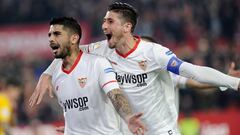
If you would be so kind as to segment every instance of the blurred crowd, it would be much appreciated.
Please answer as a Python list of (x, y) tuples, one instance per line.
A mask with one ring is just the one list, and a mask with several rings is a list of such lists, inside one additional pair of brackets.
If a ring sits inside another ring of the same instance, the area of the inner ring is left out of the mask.
[[(203, 65), (212, 67), (226, 73), (231, 62), (234, 61), (236, 65), (236, 68), (240, 69), (240, 0), (126, 0), (121, 2), (128, 2), (136, 7), (140, 16), (135, 33), (138, 35), (152, 36), (161, 44), (168, 47), (174, 51), (177, 56), (186, 61), (199, 65)], [(29, 24), (47, 22), (54, 16), (72, 16), (88, 23), (91, 27), (91, 32), (90, 41), (96, 41), (104, 38), (101, 29), (102, 19), (106, 11), (107, 5), (113, 1), (109, 0), (36, 0), (0, 0), (0, 28), (6, 25)], [(15, 122), (19, 125), (33, 124), (37, 121), (46, 123), (55, 121), (62, 120), (61, 109), (57, 104), (56, 100), (46, 97), (38, 107), (29, 108), (28, 104), (28, 100), (36, 85), (38, 79), (40, 75), (51, 62), (51, 58), (47, 59), (38, 57), (22, 58), (11, 56), (0, 57), (0, 92), (4, 92), (8, 90), (8, 86), (17, 86), (20, 93), (17, 99), (13, 101), (15, 105)], [(219, 90), (212, 90), (200, 91), (187, 89), (180, 91), (180, 112), (187, 110), (195, 111), (213, 109), (240, 108), (240, 94), (232, 90), (222, 92)]]

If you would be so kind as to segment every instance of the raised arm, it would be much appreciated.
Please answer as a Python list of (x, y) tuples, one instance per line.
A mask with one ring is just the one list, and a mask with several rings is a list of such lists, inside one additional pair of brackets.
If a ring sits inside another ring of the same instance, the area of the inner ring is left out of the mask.
[(230, 88), (235, 90), (239, 90), (240, 88), (240, 78), (230, 76), (220, 72), (212, 68), (208, 67), (194, 65), (186, 62), (183, 62), (180, 67), (179, 70), (179, 74), (186, 77), (197, 81), (215, 86), (219, 86)]
[(176, 55), (167, 48), (159, 45), (160, 46), (154, 46), (153, 53), (157, 63), (159, 64), (160, 68), (165, 69), (176, 74), (192, 79), (199, 82), (209, 84), (218, 87), (225, 87), (230, 88), (236, 90), (240, 89), (240, 78), (230, 76), (223, 73), (212, 68), (208, 67), (195, 65), (187, 62), (185, 62), (176, 57)]

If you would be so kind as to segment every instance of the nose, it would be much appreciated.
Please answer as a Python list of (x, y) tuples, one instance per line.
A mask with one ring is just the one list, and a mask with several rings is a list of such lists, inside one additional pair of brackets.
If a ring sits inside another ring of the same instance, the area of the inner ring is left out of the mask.
[(107, 23), (104, 21), (102, 24), (102, 30), (105, 31), (107, 30)]
[(54, 37), (51, 33), (51, 35), (49, 35), (49, 43), (53, 43), (54, 41)]

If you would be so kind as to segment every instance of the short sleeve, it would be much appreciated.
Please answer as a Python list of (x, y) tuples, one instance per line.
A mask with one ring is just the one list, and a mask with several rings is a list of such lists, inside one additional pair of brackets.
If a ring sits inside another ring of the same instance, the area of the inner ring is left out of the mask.
[(101, 41), (93, 43), (86, 45), (80, 45), (80, 49), (84, 51), (82, 52), (84, 52), (100, 56), (106, 56), (110, 51), (111, 53), (111, 49), (109, 49), (108, 44), (106, 40), (102, 40), (104, 41)]
[(184, 62), (182, 60), (178, 59), (174, 53), (170, 50), (167, 48), (160, 45), (156, 45), (153, 47), (153, 51), (154, 57), (157, 63), (160, 67), (162, 69), (167, 70), (173, 73), (178, 74), (179, 74), (179, 69), (180, 65)]
[(59, 59), (54, 59), (50, 65), (44, 72), (44, 74), (53, 75), (53, 73), (57, 65), (58, 64), (63, 60)]
[(116, 79), (116, 75), (109, 61), (105, 58), (100, 57), (97, 64), (98, 69), (99, 73), (99, 84), (100, 84), (102, 89), (103, 89), (105, 93), (107, 93), (112, 90), (115, 89), (119, 89), (119, 86)]

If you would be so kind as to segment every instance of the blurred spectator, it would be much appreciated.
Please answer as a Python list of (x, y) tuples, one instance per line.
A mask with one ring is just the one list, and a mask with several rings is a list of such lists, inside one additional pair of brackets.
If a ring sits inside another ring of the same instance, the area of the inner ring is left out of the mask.
[(0, 135), (11, 135), (10, 130), (11, 127), (16, 126), (16, 115), (17, 105), (21, 90), (20, 86), (21, 85), (16, 82), (13, 81), (17, 81), (13, 79), (11, 80), (7, 80), (6, 85), (6, 87), (2, 87), (1, 91), (0, 92)]

